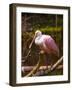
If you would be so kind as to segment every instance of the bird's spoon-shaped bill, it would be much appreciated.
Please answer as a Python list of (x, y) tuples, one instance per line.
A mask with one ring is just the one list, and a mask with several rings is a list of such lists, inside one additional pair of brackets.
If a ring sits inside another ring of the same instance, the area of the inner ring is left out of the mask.
[(34, 35), (34, 36), (31, 43), (30, 42), (29, 49), (31, 48), (34, 41), (35, 41), (36, 35)]

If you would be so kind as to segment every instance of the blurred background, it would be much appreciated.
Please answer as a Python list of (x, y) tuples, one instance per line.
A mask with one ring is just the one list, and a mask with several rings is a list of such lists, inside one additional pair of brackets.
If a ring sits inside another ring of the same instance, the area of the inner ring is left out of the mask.
[[(22, 18), (21, 22), (22, 21), (21, 25), (22, 29), (21, 28), (22, 32), (22, 36), (21, 34), (22, 39), (21, 46), (22, 44), (22, 49), (21, 47), (22, 53), (22, 77), (26, 75), (32, 70), (33, 66), (35, 66), (37, 63), (39, 59), (39, 55), (40, 49), (39, 47), (34, 44), (36, 43), (33, 43), (31, 50), (29, 50), (29, 46), (34, 36), (35, 31), (38, 30), (42, 31), (42, 33), (47, 35), (51, 35), (51, 36), (55, 41), (57, 45), (59, 48), (60, 53), (59, 57), (54, 56), (56, 55), (49, 56), (47, 53), (45, 56), (43, 62), (42, 60), (42, 65), (40, 66), (46, 66), (46, 60), (48, 64), (49, 65), (53, 64), (52, 65), (62, 56), (63, 56), (63, 15), (53, 14), (39, 14), (35, 13), (37, 14), (33, 13), (22, 13), (22, 17), (21, 20)], [(53, 70), (55, 71), (49, 73), (45, 73), (41, 72), (43, 74), (38, 75), (38, 76), (53, 75), (62, 75), (63, 73), (63, 68), (60, 69), (56, 70)], [(27, 66), (29, 70), (26, 70), (25, 72), (24, 67)], [(60, 64), (63, 65), (63, 62)], [(32, 69), (29, 69), (30, 68)]]

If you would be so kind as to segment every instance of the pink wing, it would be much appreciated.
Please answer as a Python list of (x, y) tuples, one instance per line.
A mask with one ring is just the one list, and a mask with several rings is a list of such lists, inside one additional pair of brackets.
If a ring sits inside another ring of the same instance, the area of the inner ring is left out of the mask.
[(50, 37), (52, 36), (45, 38), (44, 42), (45, 40), (45, 44), (48, 49), (49, 53), (52, 53), (59, 57), (59, 49), (56, 44), (52, 37)]

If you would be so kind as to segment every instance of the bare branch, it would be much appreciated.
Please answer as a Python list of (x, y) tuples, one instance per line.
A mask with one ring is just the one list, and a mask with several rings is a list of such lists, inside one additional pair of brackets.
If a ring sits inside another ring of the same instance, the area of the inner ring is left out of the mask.
[(52, 66), (51, 71), (55, 69), (63, 60), (63, 56)]
[[(22, 66), (22, 72), (26, 72), (27, 70), (27, 72), (31, 71), (34, 67), (35, 66)], [(38, 70), (40, 71), (41, 70), (46, 70), (51, 68), (51, 65), (47, 65), (49, 66), (40, 66)], [(58, 70), (63, 68), (63, 65), (60, 65), (55, 68)]]
[[(44, 53), (40, 53), (39, 58), (39, 60), (35, 67), (26, 75), (26, 77), (35, 75), (39, 69), (43, 60)], [(47, 70), (47, 72), (51, 72), (52, 71), (62, 62), (63, 58), (63, 55), (51, 68)]]

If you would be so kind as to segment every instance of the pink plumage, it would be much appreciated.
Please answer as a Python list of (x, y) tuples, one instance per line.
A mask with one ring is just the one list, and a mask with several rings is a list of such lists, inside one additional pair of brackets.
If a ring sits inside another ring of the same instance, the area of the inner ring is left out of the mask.
[(54, 40), (51, 36), (47, 35), (44, 35), (47, 37), (44, 37), (43, 42), (43, 44), (42, 49), (49, 54), (56, 54), (54, 55), (59, 56), (59, 50)]
[(42, 50), (46, 53), (51, 54), (53, 54), (59, 57), (59, 49), (54, 40), (50, 35), (45, 35), (40, 32), (42, 31), (37, 30), (35, 33), (35, 35), (32, 41), (32, 42), (29, 47), (31, 47), (34, 40), (35, 42), (35, 44), (39, 46), (41, 49)]
[(50, 54), (56, 54), (54, 55), (59, 56), (59, 50), (53, 38), (49, 35), (45, 35), (40, 32), (42, 31), (36, 31), (36, 35), (37, 35), (35, 39), (35, 44), (39, 46), (40, 46), (41, 50), (42, 50), (47, 53)]

